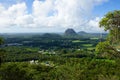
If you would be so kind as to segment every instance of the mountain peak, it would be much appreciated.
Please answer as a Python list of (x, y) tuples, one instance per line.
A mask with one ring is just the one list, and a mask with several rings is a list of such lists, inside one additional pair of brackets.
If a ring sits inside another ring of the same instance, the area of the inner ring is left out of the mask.
[(74, 29), (70, 28), (69, 28), (65, 31), (65, 35), (77, 35), (77, 34)]
[(77, 33), (81, 34), (86, 34), (86, 32), (84, 31), (81, 31)]

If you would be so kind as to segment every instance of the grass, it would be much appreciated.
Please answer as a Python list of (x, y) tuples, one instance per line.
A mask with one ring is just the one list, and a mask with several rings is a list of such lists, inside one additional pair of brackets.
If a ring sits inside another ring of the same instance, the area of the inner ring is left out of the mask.
[(75, 40), (71, 41), (74, 43), (84, 42), (86, 41)]
[(90, 47), (94, 45), (92, 44), (83, 44), (82, 46), (86, 47)]
[(100, 38), (94, 37), (89, 39), (93, 40), (98, 40)]
[(96, 59), (96, 61), (104, 61), (110, 63), (115, 63), (115, 60), (105, 59)]
[(86, 49), (90, 50), (94, 50), (96, 48), (94, 47), (90, 47)]

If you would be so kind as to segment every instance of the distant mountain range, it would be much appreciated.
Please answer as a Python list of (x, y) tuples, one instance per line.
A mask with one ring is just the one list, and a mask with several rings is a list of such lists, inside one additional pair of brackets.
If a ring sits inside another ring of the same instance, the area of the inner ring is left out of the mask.
[(79, 34), (86, 34), (88, 33), (84, 31), (80, 31), (80, 32), (77, 33)]
[(98, 37), (98, 38), (102, 36), (102, 37), (106, 37), (107, 35), (107, 33), (88, 33), (84, 31), (77, 32), (76, 33), (74, 29), (70, 28), (68, 29), (66, 29), (64, 33), (65, 36), (76, 36), (88, 38), (93, 37)]
[(16, 33), (8, 34), (0, 34), (1, 37), (6, 38), (10, 38), (19, 36), (20, 37), (30, 37), (32, 36), (37, 37), (35, 36), (39, 37), (38, 36), (49, 38), (51, 37), (52, 38), (59, 38), (63, 37), (70, 38), (91, 38), (92, 37), (101, 38), (102, 35), (102, 38), (106, 38), (106, 37), (108, 33), (88, 33), (84, 31), (77, 32), (73, 29), (71, 28), (69, 28), (64, 31), (66, 32), (60, 33), (18, 33), (14, 34)]

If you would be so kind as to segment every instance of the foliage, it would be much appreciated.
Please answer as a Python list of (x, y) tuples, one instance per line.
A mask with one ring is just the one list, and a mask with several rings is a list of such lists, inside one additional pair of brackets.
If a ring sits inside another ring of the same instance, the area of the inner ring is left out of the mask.
[(5, 59), (4, 60), (5, 56), (5, 51), (1, 49), (0, 50), (0, 66), (2, 62), (3, 63)]
[(105, 42), (99, 42), (97, 45), (95, 50), (97, 54), (107, 52), (108, 50), (107, 46), (108, 48), (110, 45), (111, 44), (107, 41), (103, 41)]
[(16, 63), (5, 63), (5, 64), (1, 66), (0, 71), (0, 73), (1, 77), (2, 75), (1, 80), (31, 80), (31, 77), (27, 75), (26, 71), (27, 72), (25, 69), (21, 68), (23, 69), (20, 68), (23, 66), (20, 66)]
[(34, 60), (38, 59), (40, 54), (38, 53), (39, 49), (39, 48), (23, 47), (24, 46), (19, 47), (12, 46), (3, 48), (2, 49), (6, 52), (5, 61), (9, 62), (12, 61), (14, 62), (15, 61), (25, 61)]
[[(11, 62), (2, 64), (2, 66), (0, 68), (0, 76), (1, 80), (104, 80), (102, 79), (109, 80), (119, 80), (120, 78), (120, 59), (116, 60), (103, 59), (87, 58), (67, 58), (65, 59), (61, 57), (62, 58), (60, 58), (52, 57), (58, 61), (54, 61), (55, 66), (46, 66), (41, 64), (41, 60), (38, 64), (31, 64), (27, 62)], [(61, 62), (61, 60), (65, 62)], [(62, 64), (58, 64), (59, 63), (61, 63)]]
[[(115, 45), (114, 47), (115, 44), (119, 44), (120, 40), (120, 10), (116, 10), (112, 12), (108, 12), (105, 16), (105, 18), (104, 16), (100, 22), (99, 21), (100, 27), (104, 27), (104, 28), (106, 31), (109, 30), (108, 39), (107, 37), (107, 42), (101, 42), (103, 43), (100, 42), (96, 47), (96, 53), (106, 53), (107, 51), (107, 55), (109, 52), (110, 55), (109, 56), (113, 57), (117, 57), (115, 58), (120, 57), (120, 53), (117, 49)], [(111, 43), (106, 43), (109, 41)]]
[(104, 27), (105, 30), (109, 30), (110, 34), (109, 32), (109, 40), (114, 43), (115, 42), (116, 42), (120, 41), (120, 10), (116, 10), (112, 12), (108, 12), (105, 16), (99, 23), (100, 23), (100, 27)]
[[(0, 50), (0, 66), (3, 61), (4, 56), (5, 54), (4, 55), (5, 51), (1, 49)], [(1, 46), (4, 42), (3, 38), (0, 38), (0, 44)]]
[(3, 38), (0, 38), (0, 45), (4, 43), (4, 42)]

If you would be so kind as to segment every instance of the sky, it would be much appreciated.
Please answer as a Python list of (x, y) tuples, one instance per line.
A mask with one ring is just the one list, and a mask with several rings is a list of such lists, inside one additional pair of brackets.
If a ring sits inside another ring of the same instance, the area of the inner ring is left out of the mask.
[(105, 14), (109, 12), (109, 11), (120, 10), (120, 0), (0, 0), (0, 33), (32, 33), (43, 32), (63, 32), (68, 28), (73, 28), (76, 32), (83, 31), (96, 33), (94, 32), (104, 32), (104, 30), (100, 28), (99, 27), (99, 21), (103, 18)]

